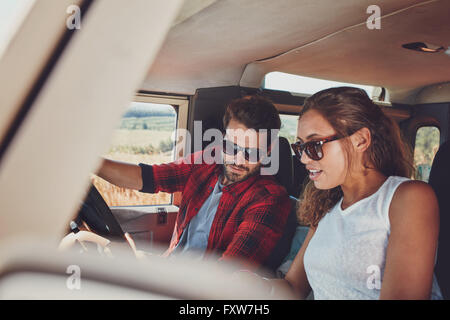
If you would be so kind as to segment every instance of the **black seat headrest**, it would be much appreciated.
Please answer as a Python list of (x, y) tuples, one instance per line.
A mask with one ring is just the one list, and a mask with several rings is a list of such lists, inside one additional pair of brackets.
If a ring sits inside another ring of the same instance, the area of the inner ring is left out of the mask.
[(274, 146), (274, 150), (271, 152), (279, 152), (279, 166), (278, 171), (275, 175), (278, 182), (286, 188), (288, 194), (292, 194), (293, 180), (293, 172), (292, 153), (290, 144), (287, 139), (283, 137), (279, 137), (278, 142)]
[(293, 168), (293, 176), (294, 178), (293, 183), (293, 187), (291, 195), (297, 198), (300, 198), (300, 195), (306, 181), (309, 181), (309, 179), (307, 180), (308, 176), (308, 172), (306, 169), (305, 165), (294, 155), (292, 156)]
[(438, 248), (435, 272), (441, 291), (445, 299), (450, 299), (450, 234), (448, 231), (450, 228), (450, 140), (441, 145), (435, 156), (430, 173), (429, 182), (436, 194), (438, 200), (440, 212), (440, 227)]

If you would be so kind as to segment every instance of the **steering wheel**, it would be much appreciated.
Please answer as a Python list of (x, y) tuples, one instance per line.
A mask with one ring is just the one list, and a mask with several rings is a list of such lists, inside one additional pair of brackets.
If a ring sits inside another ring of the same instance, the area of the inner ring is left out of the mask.
[(121, 242), (126, 240), (123, 230), (117, 220), (112, 213), (109, 207), (99, 192), (92, 183), (89, 191), (81, 205), (80, 209), (74, 222), (79, 226), (81, 225), (83, 221), (87, 224), (92, 231), (97, 234), (113, 241), (119, 241)]

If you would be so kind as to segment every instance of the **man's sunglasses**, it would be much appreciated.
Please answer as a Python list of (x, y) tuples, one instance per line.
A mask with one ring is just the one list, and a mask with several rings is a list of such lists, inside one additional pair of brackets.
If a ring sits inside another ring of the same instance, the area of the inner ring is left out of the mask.
[(223, 140), (223, 152), (228, 155), (231, 155), (236, 156), (240, 150), (241, 152), (242, 150), (245, 160), (258, 162), (262, 157), (262, 152), (257, 148), (246, 148), (239, 146), (228, 140), (224, 139)]
[(325, 143), (341, 139), (343, 137), (334, 136), (324, 138), (320, 140), (312, 141), (304, 143), (300, 143), (298, 140), (295, 144), (291, 144), (291, 146), (299, 160), (301, 160), (302, 154), (304, 151), (309, 158), (315, 161), (320, 161), (323, 157), (323, 149), (322, 147)]

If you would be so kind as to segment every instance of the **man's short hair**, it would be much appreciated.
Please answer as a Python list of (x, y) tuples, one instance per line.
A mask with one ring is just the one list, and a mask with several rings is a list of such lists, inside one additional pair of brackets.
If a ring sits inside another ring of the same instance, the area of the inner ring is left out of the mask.
[(260, 129), (267, 129), (269, 141), (274, 142), (271, 140), (277, 137), (271, 137), (270, 133), (270, 129), (275, 129), (279, 130), (281, 126), (281, 120), (278, 111), (272, 102), (267, 98), (257, 95), (250, 95), (233, 100), (227, 105), (223, 119), (224, 130), (226, 129), (231, 119), (233, 119), (241, 123), (250, 129), (253, 129), (257, 131)]

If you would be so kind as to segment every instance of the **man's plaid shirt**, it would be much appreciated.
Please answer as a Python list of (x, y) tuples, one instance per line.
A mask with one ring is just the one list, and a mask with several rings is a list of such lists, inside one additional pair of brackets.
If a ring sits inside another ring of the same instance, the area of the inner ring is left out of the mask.
[[(291, 207), (291, 202), (285, 188), (278, 184), (273, 176), (264, 176), (257, 174), (246, 179), (223, 187), (220, 202), (211, 227), (206, 254), (213, 253), (221, 255), (220, 260), (237, 260), (246, 268), (255, 269), (263, 264), (269, 256), (280, 238), (285, 226)], [(202, 152), (197, 152), (185, 158), (168, 164), (154, 165), (139, 164), (142, 170), (143, 187), (141, 191), (150, 193), (163, 192), (173, 193), (181, 191), (183, 194), (171, 242), (167, 253), (171, 252), (177, 245), (184, 230), (209, 196), (222, 173), (222, 164), (196, 164), (196, 157), (202, 157)]]

